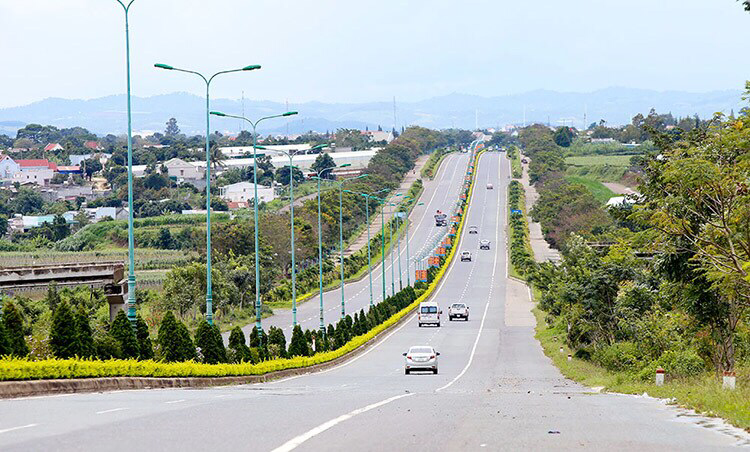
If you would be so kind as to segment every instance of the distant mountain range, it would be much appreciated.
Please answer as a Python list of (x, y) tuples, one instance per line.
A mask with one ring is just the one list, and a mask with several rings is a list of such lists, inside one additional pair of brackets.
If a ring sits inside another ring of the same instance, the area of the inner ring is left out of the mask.
[[(738, 111), (744, 106), (739, 89), (696, 93), (677, 91), (657, 91), (615, 87), (584, 93), (576, 93), (539, 90), (513, 95), (486, 97), (456, 93), (415, 102), (396, 102), (396, 127), (419, 125), (432, 128), (459, 128), (490, 127), (536, 122), (582, 127), (585, 118), (586, 124), (604, 119), (610, 124), (626, 124), (637, 113), (646, 114), (653, 107), (660, 113), (670, 112), (676, 116), (699, 115), (706, 118), (716, 112)], [(0, 133), (14, 135), (17, 129), (30, 122), (61, 127), (82, 126), (97, 134), (124, 133), (127, 127), (125, 95), (114, 95), (90, 100), (51, 98), (23, 106), (0, 109)], [(281, 118), (258, 129), (262, 133), (300, 133), (312, 130), (322, 132), (339, 128), (375, 129), (380, 125), (387, 131), (394, 126), (393, 102), (345, 103), (315, 102), (289, 104), (288, 109), (301, 113), (287, 121)], [(183, 133), (192, 134), (204, 133), (205, 121), (204, 98), (186, 93), (172, 93), (148, 97), (133, 97), (133, 130), (139, 132), (164, 131), (166, 120), (175, 116)], [(287, 105), (278, 102), (244, 100), (244, 114), (251, 118), (284, 112)], [(211, 130), (234, 133), (247, 128), (237, 120), (214, 118), (211, 123)], [(211, 109), (237, 114), (243, 112), (243, 102), (239, 100), (217, 99), (212, 101)]]

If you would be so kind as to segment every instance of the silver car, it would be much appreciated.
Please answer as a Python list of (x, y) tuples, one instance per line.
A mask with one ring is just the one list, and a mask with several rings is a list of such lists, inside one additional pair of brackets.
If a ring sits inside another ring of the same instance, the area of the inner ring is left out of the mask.
[(478, 227), (474, 225), (470, 226), (469, 225), (468, 232), (470, 234), (478, 234)]
[(433, 374), (438, 374), (438, 357), (440, 353), (430, 346), (412, 346), (409, 351), (402, 354), (405, 358), (405, 374), (408, 375), (413, 371), (421, 370), (422, 371), (432, 371)]

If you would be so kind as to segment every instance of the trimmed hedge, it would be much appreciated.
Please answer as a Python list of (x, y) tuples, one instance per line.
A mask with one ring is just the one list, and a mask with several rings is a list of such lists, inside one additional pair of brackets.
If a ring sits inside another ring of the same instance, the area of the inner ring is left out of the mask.
[[(510, 229), (510, 258), (512, 266), (522, 275), (527, 275), (534, 267), (535, 263), (530, 249), (528, 228), (524, 214), (510, 213), (509, 221)], [(520, 182), (514, 180), (510, 182), (508, 189), (508, 198), (509, 210), (519, 210), (524, 213), (524, 203), (523, 188)]]

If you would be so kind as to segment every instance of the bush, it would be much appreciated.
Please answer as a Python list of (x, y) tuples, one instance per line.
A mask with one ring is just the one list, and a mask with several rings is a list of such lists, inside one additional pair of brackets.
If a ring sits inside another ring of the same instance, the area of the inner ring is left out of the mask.
[(10, 346), (10, 343), (7, 332), (4, 322), (0, 321), (0, 356), (4, 356), (12, 354), (12, 350)]
[(85, 358), (88, 358), (96, 355), (96, 349), (93, 336), (93, 332), (89, 322), (89, 317), (84, 308), (80, 306), (75, 314), (75, 319), (76, 339), (78, 348), (77, 352), (77, 356)]
[(592, 360), (603, 367), (611, 371), (623, 371), (634, 370), (640, 361), (640, 354), (638, 353), (636, 345), (630, 342), (618, 342), (608, 346), (604, 346), (596, 349), (592, 355)]
[(79, 354), (79, 349), (77, 341), (76, 321), (70, 306), (67, 301), (62, 301), (57, 307), (54, 312), (50, 334), (50, 345), (54, 354), (58, 358), (71, 358)]
[(7, 334), (9, 347), (12, 355), (19, 357), (25, 356), (29, 354), (29, 347), (25, 340), (24, 333), (23, 317), (17, 307), (12, 303), (6, 303), (3, 308), (2, 319), (5, 325), (5, 329)]
[(172, 312), (168, 311), (165, 315), (160, 326), (158, 333), (158, 341), (161, 358), (168, 362), (184, 361), (196, 358), (196, 352), (186, 326), (181, 322), (177, 321)]
[(274, 358), (280, 357), (284, 359), (287, 355), (286, 344), (286, 340), (283, 331), (279, 328), (271, 326), (268, 333), (268, 350), (271, 357)]
[(247, 345), (244, 333), (239, 326), (235, 326), (231, 331), (229, 338), (229, 342), (228, 361), (231, 362), (237, 363), (250, 361), (250, 350)]
[(217, 335), (218, 327), (212, 326), (204, 319), (200, 322), (195, 335), (195, 345), (200, 348), (202, 358), (202, 362), (209, 364), (214, 364), (226, 362), (226, 353), (220, 333)]
[(119, 310), (110, 327), (109, 334), (119, 342), (123, 357), (124, 358), (138, 358), (139, 354), (139, 348), (135, 333), (131, 324), (127, 316), (123, 310)]
[(139, 355), (139, 359), (144, 360), (153, 359), (154, 355), (152, 343), (149, 334), (148, 326), (140, 314), (137, 316), (136, 331), (136, 337), (138, 345)]
[(101, 360), (114, 359), (122, 359), (122, 352), (120, 344), (115, 338), (106, 333), (95, 336), (94, 343), (97, 358)]
[(299, 356), (310, 356), (311, 352), (309, 348), (308, 342), (299, 324), (298, 323), (293, 329), (288, 352), (290, 357)]

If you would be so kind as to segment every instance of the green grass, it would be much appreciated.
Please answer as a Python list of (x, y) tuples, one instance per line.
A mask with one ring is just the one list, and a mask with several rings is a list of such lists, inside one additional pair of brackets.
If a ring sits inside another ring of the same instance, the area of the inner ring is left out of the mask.
[(587, 155), (585, 156), (576, 156), (568, 157), (564, 160), (568, 165), (579, 166), (595, 166), (604, 165), (622, 167), (629, 167), (632, 155)]
[(588, 177), (566, 175), (566, 178), (569, 182), (583, 185), (588, 188), (597, 200), (598, 201), (603, 204), (616, 195), (615, 193), (605, 186), (598, 180)]
[[(654, 397), (673, 399), (680, 406), (692, 409), (709, 416), (715, 416), (723, 418), (733, 425), (750, 431), (750, 367), (737, 368), (737, 390), (731, 391), (722, 389), (720, 379), (711, 373), (688, 379), (667, 380), (664, 386), (657, 386), (652, 382), (645, 383), (635, 379), (633, 375), (626, 372), (611, 372), (593, 363), (575, 358), (568, 362), (567, 355), (571, 352), (565, 343), (565, 334), (546, 325), (544, 312), (538, 309), (533, 309), (537, 320), (536, 337), (540, 342), (545, 353), (566, 377), (591, 387), (603, 387), (606, 391), (630, 394), (641, 394), (646, 393)], [(563, 353), (558, 352), (562, 345)]]
[(522, 168), (520, 152), (517, 150), (513, 153), (513, 157), (511, 160), (511, 167), (513, 178), (517, 179), (521, 178), (523, 174), (523, 170)]

